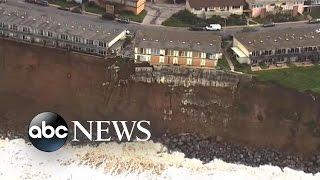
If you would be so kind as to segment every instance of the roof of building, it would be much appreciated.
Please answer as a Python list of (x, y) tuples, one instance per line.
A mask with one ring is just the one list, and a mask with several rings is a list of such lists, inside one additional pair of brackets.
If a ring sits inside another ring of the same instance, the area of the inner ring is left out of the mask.
[(214, 53), (221, 52), (221, 37), (211, 32), (199, 32), (180, 30), (180, 31), (172, 29), (159, 28), (157, 29), (150, 29), (146, 28), (146, 29), (138, 31), (135, 38), (135, 46), (143, 48), (148, 48), (167, 49), (193, 51), (199, 52)]
[(198, 8), (213, 7), (230, 6), (244, 6), (246, 4), (245, 0), (188, 0), (189, 4), (191, 8)]
[(92, 40), (101, 40), (109, 42), (125, 30), (123, 27), (113, 25), (111, 26), (106, 25), (93, 21), (86, 21), (79, 18), (73, 18), (76, 16), (65, 16), (58, 14), (50, 14), (37, 11), (33, 10), (28, 10), (11, 6), (3, 4), (0, 7), (0, 22), (11, 24), (15, 24), (19, 26), (25, 26), (41, 30), (51, 31), (55, 33), (64, 33)]
[(258, 32), (250, 32), (236, 34), (234, 37), (236, 39), (247, 48), (250, 52), (254, 51), (267, 50), (283, 49), (288, 48), (305, 47), (316, 46), (320, 46), (320, 33), (316, 32), (317, 28), (288, 28), (284, 29), (275, 31), (262, 32), (256, 31)]

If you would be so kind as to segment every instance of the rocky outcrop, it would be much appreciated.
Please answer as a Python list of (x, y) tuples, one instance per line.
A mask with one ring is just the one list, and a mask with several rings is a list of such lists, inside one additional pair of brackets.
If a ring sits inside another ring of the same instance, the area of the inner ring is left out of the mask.
[(221, 70), (207, 69), (195, 69), (175, 66), (171, 67), (167, 66), (157, 66), (153, 67), (135, 67), (135, 73), (131, 78), (136, 82), (154, 83), (174, 85), (175, 86), (182, 86), (186, 87), (193, 86), (221, 87), (229, 87), (233, 88), (237, 86), (240, 81), (250, 81), (252, 76), (246, 75), (240, 75), (235, 73), (227, 72)]

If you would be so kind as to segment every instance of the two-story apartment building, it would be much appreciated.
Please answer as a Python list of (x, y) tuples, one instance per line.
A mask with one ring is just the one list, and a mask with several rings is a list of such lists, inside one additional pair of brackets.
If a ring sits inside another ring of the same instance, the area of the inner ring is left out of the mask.
[(296, 15), (301, 14), (304, 12), (305, 4), (304, 6), (305, 0), (245, 0), (248, 4), (248, 6), (251, 11), (251, 16), (254, 17), (260, 17), (258, 16), (264, 17), (268, 14), (285, 13), (292, 13), (292, 15)]
[(278, 64), (290, 62), (320, 62), (320, 31), (313, 28), (289, 28), (287, 29), (268, 32), (256, 32), (244, 33), (236, 34), (233, 39), (233, 45), (232, 49), (236, 55), (238, 62), (248, 64), (252, 66), (257, 66), (262, 63), (265, 64)]
[(221, 47), (221, 37), (208, 32), (204, 32), (178, 31), (163, 29), (154, 30), (149, 29), (145, 29), (137, 32), (135, 39), (135, 62), (138, 63), (143, 62), (147, 62), (153, 65), (178, 65), (183, 66), (198, 67), (215, 68), (217, 64), (218, 60), (222, 58)]
[(209, 18), (215, 15), (226, 17), (231, 15), (232, 14), (242, 15), (245, 5), (246, 5), (245, 0), (187, 0), (186, 3), (186, 9), (199, 17), (204, 18)]
[(106, 8), (107, 5), (111, 5), (115, 7), (113, 8), (119, 11), (129, 11), (137, 15), (138, 14), (140, 14), (145, 8), (145, 6), (146, 0), (89, 0), (89, 2), (93, 1), (94, 2), (98, 5), (102, 7)]
[(57, 14), (50, 14), (50, 15), (36, 11), (28, 11), (24, 9), (14, 7), (7, 5), (3, 5), (0, 8), (0, 37), (3, 37), (15, 40), (55, 47), (63, 48), (76, 51), (92, 54), (103, 56), (107, 55), (110, 47), (120, 40), (126, 38), (126, 30), (121, 27), (112, 27), (93, 22), (89, 22), (80, 19), (76, 19), (71, 16), (67, 17)]

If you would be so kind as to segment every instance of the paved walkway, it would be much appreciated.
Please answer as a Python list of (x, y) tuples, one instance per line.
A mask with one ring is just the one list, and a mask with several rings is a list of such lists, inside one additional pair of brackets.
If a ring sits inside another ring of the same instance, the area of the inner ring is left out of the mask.
[(169, 4), (155, 3), (147, 2), (146, 7), (147, 12), (148, 12), (142, 23), (142, 24), (149, 25), (147, 24), (161, 25), (163, 21), (164, 21), (169, 18), (174, 14), (186, 8), (184, 4)]

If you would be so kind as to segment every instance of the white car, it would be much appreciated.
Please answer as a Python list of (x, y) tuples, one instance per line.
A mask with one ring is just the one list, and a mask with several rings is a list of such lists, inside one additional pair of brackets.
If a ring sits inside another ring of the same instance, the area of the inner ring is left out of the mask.
[(220, 24), (210, 24), (210, 25), (205, 27), (207, 31), (218, 31), (222, 29), (222, 28)]

